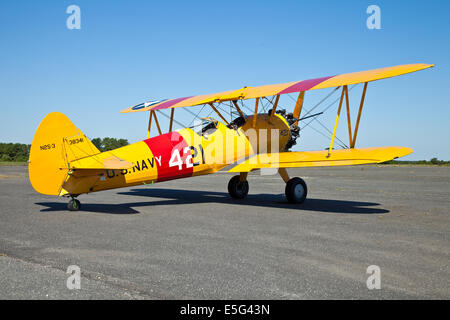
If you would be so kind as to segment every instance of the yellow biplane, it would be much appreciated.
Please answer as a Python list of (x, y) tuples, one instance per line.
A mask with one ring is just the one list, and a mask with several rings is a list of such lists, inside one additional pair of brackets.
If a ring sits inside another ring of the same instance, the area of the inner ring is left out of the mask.
[[(228, 190), (231, 197), (239, 199), (245, 198), (249, 190), (247, 179), (248, 171), (270, 169), (277, 171), (286, 184), (285, 193), (289, 202), (302, 203), (307, 197), (307, 186), (301, 178), (289, 178), (286, 168), (329, 166), (341, 166), (380, 163), (410, 154), (412, 149), (404, 147), (383, 147), (356, 149), (355, 145), (368, 82), (401, 75), (432, 67), (428, 64), (410, 64), (280, 84), (251, 87), (211, 94), (146, 102), (126, 109), (121, 112), (150, 112), (147, 139), (108, 152), (100, 152), (82, 132), (63, 114), (56, 112), (48, 114), (40, 123), (32, 142), (29, 160), (29, 175), (32, 186), (38, 193), (70, 197), (68, 210), (80, 210), (80, 202), (75, 198), (82, 194), (104, 190), (152, 183), (213, 173), (233, 164), (228, 171), (240, 173), (229, 180)], [(334, 87), (341, 92), (329, 148), (321, 151), (297, 152), (290, 151), (299, 135), (299, 122), (314, 115), (301, 117), (305, 91)], [(195, 126), (173, 131), (174, 113), (176, 108), (196, 106), (204, 105), (217, 114), (221, 121), (211, 117), (202, 118), (202, 122)], [(334, 149), (337, 128), (344, 100), (346, 107), (349, 148)], [(364, 84), (355, 126), (351, 126), (348, 85)], [(277, 108), (280, 95), (298, 92), (298, 97), (291, 113)], [(170, 109), (170, 119), (168, 133), (163, 133), (157, 116), (163, 109)], [(223, 103), (233, 109), (234, 117), (229, 122), (221, 112)], [(254, 99), (254, 110), (252, 103), (251, 113), (245, 114), (242, 109), (243, 100)], [(270, 110), (263, 112), (258, 109), (264, 98), (270, 105)], [(159, 136), (149, 137), (152, 121), (156, 124)]]

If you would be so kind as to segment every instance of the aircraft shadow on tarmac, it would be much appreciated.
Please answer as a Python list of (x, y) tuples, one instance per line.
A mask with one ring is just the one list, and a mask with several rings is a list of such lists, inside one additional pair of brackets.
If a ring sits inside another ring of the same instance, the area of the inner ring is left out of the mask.
[[(159, 200), (153, 200), (141, 202), (132, 202), (115, 204), (93, 203), (82, 203), (80, 211), (91, 212), (117, 214), (135, 214), (140, 212), (133, 208), (137, 207), (205, 203), (221, 203), (229, 205), (234, 205), (251, 206), (284, 209), (295, 209), (299, 210), (332, 213), (357, 214), (381, 214), (388, 213), (389, 210), (374, 207), (380, 203), (336, 200), (307, 198), (303, 204), (292, 204), (287, 202), (282, 194), (262, 194), (248, 195), (246, 199), (240, 200), (233, 199), (225, 192), (173, 189), (151, 188), (144, 189), (132, 189), (128, 191), (116, 193), (120, 195), (149, 197), (152, 198), (162, 198)], [(67, 204), (60, 202), (37, 202), (36, 204), (47, 207), (41, 210), (42, 212), (55, 211), (67, 211)]]

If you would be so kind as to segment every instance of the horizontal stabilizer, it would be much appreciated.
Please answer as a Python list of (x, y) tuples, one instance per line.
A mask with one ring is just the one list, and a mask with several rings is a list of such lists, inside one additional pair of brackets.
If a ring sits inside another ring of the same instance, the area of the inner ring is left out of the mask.
[(374, 148), (348, 149), (334, 150), (329, 154), (328, 150), (318, 151), (294, 152), (286, 152), (266, 154), (259, 154), (233, 167), (229, 172), (249, 172), (256, 169), (269, 168), (284, 168), (307, 167), (338, 166), (358, 165), (365, 164), (382, 163), (397, 158), (405, 156), (413, 152), (412, 148), (402, 147), (378, 147)]
[(121, 170), (130, 168), (134, 166), (134, 164), (119, 158), (111, 154), (111, 156), (105, 158), (105, 152), (100, 155), (95, 155), (78, 160), (70, 162), (70, 169), (102, 169)]

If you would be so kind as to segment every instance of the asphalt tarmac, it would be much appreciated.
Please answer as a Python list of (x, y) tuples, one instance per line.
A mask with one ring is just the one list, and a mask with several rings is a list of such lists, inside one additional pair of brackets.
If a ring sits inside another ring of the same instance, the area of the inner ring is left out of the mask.
[[(113, 190), (80, 196), (82, 211), (70, 212), (66, 210), (67, 199), (37, 194), (29, 184), (27, 168), (1, 166), (0, 171), (0, 299), (434, 299), (450, 299), (450, 167), (412, 167), (368, 166), (337, 168), (289, 169), (290, 177), (301, 176), (308, 184), (308, 198), (303, 205), (288, 204), (284, 196), (284, 183), (278, 175), (249, 175), (250, 193), (245, 200), (232, 200), (227, 193), (228, 173), (178, 180), (158, 184)], [(69, 276), (66, 272), (69, 265), (79, 266), (81, 273), (81, 289), (69, 290), (65, 284)], [(379, 266), (381, 288), (369, 290), (366, 283), (371, 274), (366, 273), (369, 265)]]

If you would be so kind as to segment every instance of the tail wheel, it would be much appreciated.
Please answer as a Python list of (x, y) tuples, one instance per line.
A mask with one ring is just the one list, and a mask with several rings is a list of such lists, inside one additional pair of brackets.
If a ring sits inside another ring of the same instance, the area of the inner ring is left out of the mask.
[(285, 192), (288, 201), (292, 203), (303, 203), (305, 200), (307, 196), (307, 186), (304, 180), (298, 177), (295, 177), (291, 179), (286, 183)]
[(68, 210), (71, 211), (77, 211), (81, 208), (81, 204), (79, 200), (75, 199), (71, 199), (68, 203)]
[(228, 184), (228, 191), (231, 197), (237, 199), (242, 199), (246, 197), (248, 193), (249, 189), (249, 186), (248, 181), (240, 181), (240, 176), (238, 175), (231, 178)]

